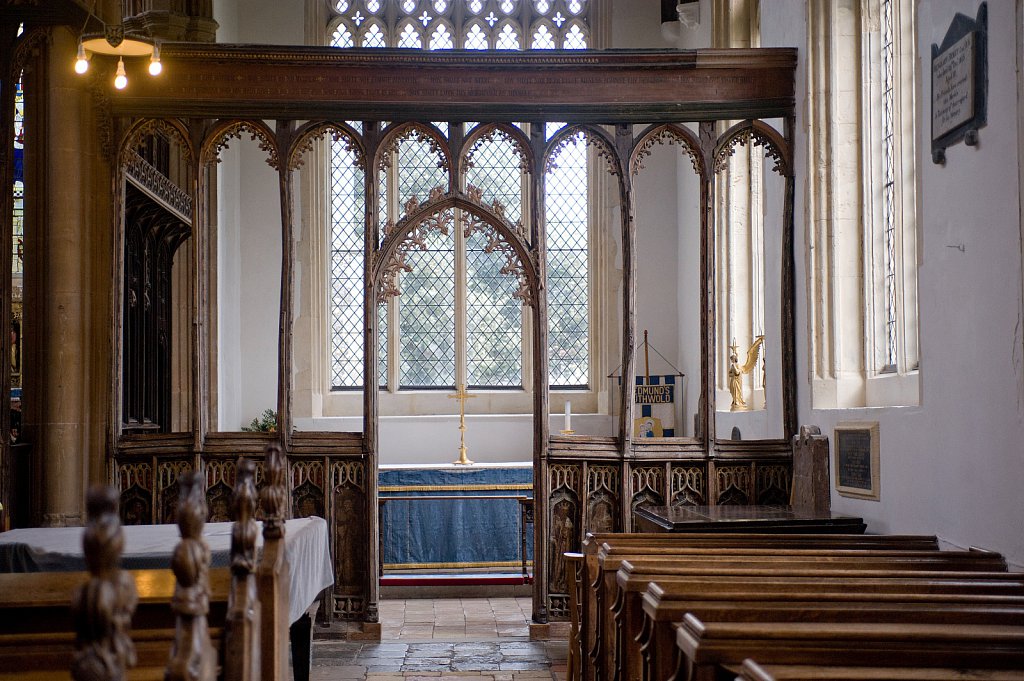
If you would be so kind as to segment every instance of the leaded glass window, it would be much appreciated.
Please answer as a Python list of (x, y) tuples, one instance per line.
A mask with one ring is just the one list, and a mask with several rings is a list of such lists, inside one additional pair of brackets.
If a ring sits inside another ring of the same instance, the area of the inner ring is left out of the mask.
[(362, 386), (363, 366), (364, 217), (365, 198), (364, 173), (356, 166), (356, 153), (347, 149), (344, 141), (331, 141), (331, 180), (328, 190), (330, 217), (331, 251), (330, 288), (331, 360), (331, 384), (333, 389), (357, 388)]
[[(339, 47), (394, 47), (440, 49), (585, 49), (589, 43), (589, 0), (343, 0), (328, 4), (333, 14), (329, 35), (334, 35), (330, 44)], [(387, 11), (392, 3), (395, 9)]]
[[(546, 218), (549, 349), (549, 380), (552, 386), (587, 386), (589, 378), (588, 188), (586, 140), (581, 133), (577, 133), (568, 144), (562, 145), (549, 170), (546, 180), (545, 211)], [(549, 123), (547, 133), (549, 137), (562, 127), (562, 123)]]
[(401, 282), (401, 293), (396, 299), (399, 307), (400, 385), (405, 388), (426, 388), (451, 387), (455, 385), (455, 277), (454, 236), (451, 231), (446, 235), (436, 230), (428, 231), (423, 250), (411, 249), (406, 260), (412, 271), (402, 273)]
[[(397, 274), (398, 296), (382, 301), (378, 313), (381, 386), (397, 375), (398, 388), (446, 388), (462, 383), (475, 387), (512, 388), (523, 385), (522, 303), (515, 295), (519, 284), (515, 276), (500, 271), (505, 264), (503, 254), (487, 251), (488, 237), (484, 231), (462, 234), (463, 214), (452, 210), (450, 234), (429, 230), (425, 243), (408, 251), (405, 263), (412, 269)], [(334, 47), (400, 47), (412, 49), (585, 49), (589, 42), (589, 0), (339, 0), (328, 3), (332, 11), (327, 36)], [(588, 198), (586, 143), (582, 140), (565, 148), (548, 179), (549, 299), (552, 386), (581, 387), (589, 384)], [(404, 207), (411, 197), (425, 203), (434, 188), (448, 189), (447, 165), (423, 129), (404, 132), (379, 167), (377, 219), (382, 243), (389, 228), (403, 218)], [(506, 133), (492, 131), (480, 137), (468, 154), (464, 183), (480, 188), (486, 205), (499, 200), (510, 223), (524, 221), (525, 170), (515, 144)], [(361, 323), (348, 323), (362, 315), (362, 295), (355, 301), (334, 303), (332, 322), (333, 384), (336, 389), (361, 386)], [(351, 253), (351, 272), (339, 264), (332, 291), (339, 302), (355, 294), (350, 285), (362, 279), (362, 250), (353, 242), (338, 248), (338, 262)], [(335, 164), (351, 161), (332, 155), (332, 183), (343, 185), (351, 169), (337, 174)], [(434, 123), (443, 136), (448, 134), (448, 123)], [(342, 185), (331, 195), (345, 195)], [(388, 349), (397, 350), (397, 357), (388, 357)]]
[(896, 371), (898, 334), (897, 319), (897, 254), (896, 250), (895, 141), (894, 109), (895, 103), (894, 29), (893, 0), (881, 0), (881, 63), (882, 67), (881, 88), (882, 199), (883, 281), (885, 342), (883, 371)]

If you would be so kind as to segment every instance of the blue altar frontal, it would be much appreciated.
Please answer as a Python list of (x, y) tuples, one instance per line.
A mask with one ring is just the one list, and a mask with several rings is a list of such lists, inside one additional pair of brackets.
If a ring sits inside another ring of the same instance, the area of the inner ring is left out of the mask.
[[(379, 474), (381, 517), (382, 555), (385, 569), (520, 568), (523, 550), (521, 536), (523, 525), (520, 498), (532, 498), (533, 470), (529, 464), (504, 464), (499, 466), (477, 464), (470, 466), (381, 467)], [(526, 560), (533, 560), (533, 530), (530, 524), (526, 529)]]

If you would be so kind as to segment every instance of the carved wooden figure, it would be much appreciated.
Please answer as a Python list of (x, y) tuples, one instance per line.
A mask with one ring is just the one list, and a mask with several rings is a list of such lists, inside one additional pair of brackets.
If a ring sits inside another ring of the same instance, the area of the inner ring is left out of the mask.
[(285, 455), (277, 444), (267, 446), (265, 461), (267, 484), (261, 492), (261, 505), (264, 513), (263, 532), (264, 543), (262, 557), (257, 570), (259, 597), (262, 610), (261, 616), (269, 625), (262, 627), (261, 642), (261, 668), (264, 681), (283, 681), (288, 679), (287, 665), (289, 633), (289, 601), (288, 586), (290, 582), (289, 566), (285, 559), (285, 516), (289, 501), (289, 492), (287, 486), (287, 463)]
[(255, 463), (251, 460), (241, 457), (237, 465), (234, 495), (234, 524), (232, 528), (231, 559), (232, 580), (225, 631), (223, 677), (225, 681), (246, 681), (260, 678), (260, 604), (257, 598), (255, 572), (255, 547), (258, 529), (255, 521), (256, 493), (254, 482)]
[(87, 582), (76, 590), (72, 603), (77, 634), (76, 647), (71, 669), (72, 677), (77, 681), (120, 681), (126, 678), (126, 669), (136, 663), (135, 649), (129, 635), (130, 622), (137, 600), (134, 580), (130, 574), (120, 569), (120, 561), (124, 546), (124, 537), (117, 508), (118, 494), (112, 487), (96, 486), (89, 491), (87, 502), (88, 521), (83, 536), (83, 547), (86, 563), (91, 576)]
[(177, 513), (177, 520), (182, 539), (173, 552), (171, 567), (178, 581), (171, 606), (177, 617), (175, 637), (164, 681), (213, 681), (216, 677), (216, 654), (210, 639), (207, 618), (209, 607), (209, 579), (210, 551), (202, 536), (207, 511), (202, 473), (191, 471), (183, 474), (180, 480), (180, 497)]

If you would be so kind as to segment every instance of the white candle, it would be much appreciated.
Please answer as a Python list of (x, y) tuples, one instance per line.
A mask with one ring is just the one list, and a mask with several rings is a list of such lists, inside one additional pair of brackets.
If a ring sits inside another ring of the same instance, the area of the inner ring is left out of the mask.
[(564, 420), (564, 430), (571, 430), (571, 402), (567, 400), (565, 403)]

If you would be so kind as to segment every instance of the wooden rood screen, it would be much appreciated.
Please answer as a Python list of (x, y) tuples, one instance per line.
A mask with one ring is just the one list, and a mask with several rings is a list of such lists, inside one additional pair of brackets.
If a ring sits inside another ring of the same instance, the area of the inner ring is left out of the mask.
[[(671, 144), (690, 159), (699, 182), (700, 282), (711, 282), (716, 267), (711, 209), (715, 177), (739, 145), (760, 146), (784, 184), (776, 279), (768, 288), (778, 303), (775, 371), (764, 380), (780, 395), (772, 403), (778, 422), (769, 435), (737, 441), (716, 430), (716, 377), (723, 372), (715, 327), (715, 286), (701, 286), (700, 372), (687, 378), (701, 387), (691, 436), (634, 442), (632, 381), (622, 381), (616, 438), (551, 437), (547, 390), (532, 391), (534, 488), (537, 501), (534, 616), (540, 622), (567, 616), (568, 598), (560, 554), (578, 548), (586, 530), (630, 531), (635, 507), (646, 504), (786, 503), (791, 477), (789, 437), (797, 430), (792, 305), (793, 182), (790, 144), (794, 125), (795, 49), (496, 53), (168, 44), (161, 51), (168, 68), (160, 79), (137, 79), (129, 91), (110, 97), (121, 193), (126, 183), (147, 184), (134, 149), (154, 130), (180, 148), (189, 183), (192, 237), (186, 245), (197, 290), (178, 314), (193, 317), (192, 386), (182, 432), (115, 432), (113, 465), (124, 503), (148, 520), (163, 521), (176, 493), (169, 470), (206, 464), (210, 489), (233, 484), (225, 453), (260, 454), (267, 437), (279, 438), (288, 456), (294, 513), (321, 513), (331, 522), (336, 585), (329, 613), (331, 617), (376, 622), (378, 593), (377, 499), (379, 347), (375, 341), (365, 342), (363, 433), (293, 433), (291, 408), (293, 291), (296, 277), (294, 172), (316, 138), (343, 139), (365, 171), (366, 201), (376, 206), (380, 157), (409, 130), (431, 137), (446, 162), (448, 183), (406, 205), (405, 216), (381, 236), (377, 218), (365, 222), (364, 286), (365, 338), (377, 339), (376, 309), (421, 224), (455, 208), (469, 214), (506, 256), (531, 320), (532, 386), (548, 386), (548, 304), (545, 278), (544, 180), (551, 153), (574, 140), (584, 140), (618, 192), (622, 241), (621, 377), (636, 376), (636, 258), (633, 177), (656, 144)], [(254, 138), (279, 176), (282, 236), (277, 436), (213, 432), (208, 352), (216, 343), (207, 324), (212, 277), (209, 169), (227, 139), (243, 133)], [(516, 225), (459, 180), (473, 142), (499, 130), (516, 144), (528, 186), (528, 224)], [(481, 121), (471, 130), (452, 124), (447, 135), (426, 121)], [(569, 124), (549, 140), (542, 125), (554, 120)], [(122, 425), (125, 415), (115, 403), (110, 422)], [(113, 336), (122, 341), (118, 319)]]

